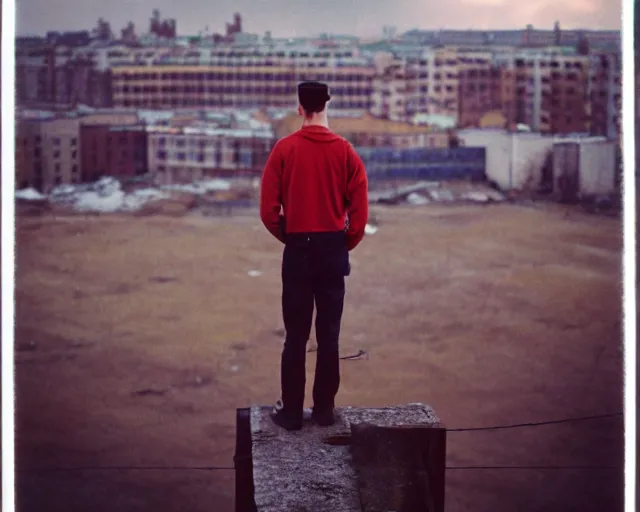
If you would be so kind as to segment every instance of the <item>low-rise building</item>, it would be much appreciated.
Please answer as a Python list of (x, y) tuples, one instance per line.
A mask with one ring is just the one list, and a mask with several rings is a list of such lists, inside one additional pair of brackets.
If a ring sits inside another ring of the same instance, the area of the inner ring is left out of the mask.
[(257, 175), (261, 173), (275, 141), (273, 133), (265, 131), (239, 130), (212, 128), (169, 128), (159, 129), (148, 133), (148, 155), (149, 169), (156, 184), (186, 183), (201, 180), (207, 177), (222, 176), (240, 176)]
[(101, 124), (134, 124), (137, 120), (137, 115), (128, 113), (114, 113), (97, 113), (84, 116), (66, 117), (53, 117), (46, 119), (19, 119), (16, 128), (16, 147), (20, 147), (21, 151), (16, 153), (16, 181), (19, 188), (32, 187), (42, 192), (48, 192), (57, 185), (79, 183), (83, 181), (81, 170), (81, 158), (80, 129), (82, 125)]
[[(345, 116), (330, 116), (329, 125), (334, 132), (350, 141), (354, 146), (363, 147), (389, 147), (396, 148), (427, 147), (447, 147), (449, 142), (449, 136), (446, 131), (429, 125), (416, 125), (405, 122), (379, 118), (368, 114), (359, 117)], [(292, 113), (274, 122), (275, 136), (281, 138), (292, 133), (301, 128), (302, 124), (301, 117), (294, 113)]]
[(122, 126), (104, 125), (86, 125), (80, 127), (80, 137), (82, 150), (81, 165), (81, 177), (84, 182), (95, 181), (104, 176), (127, 178), (144, 175), (148, 172), (148, 139), (146, 126), (137, 125), (126, 125)]

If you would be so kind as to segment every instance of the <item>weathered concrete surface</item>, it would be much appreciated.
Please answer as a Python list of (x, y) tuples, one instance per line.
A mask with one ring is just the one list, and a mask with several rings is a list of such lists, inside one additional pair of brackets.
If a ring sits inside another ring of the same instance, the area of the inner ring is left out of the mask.
[(379, 427), (366, 424), (352, 424), (352, 435), (351, 452), (353, 460), (352, 464), (356, 471), (362, 512), (444, 512), (446, 441), (446, 432), (444, 428), (435, 428), (431, 425), (388, 427)]
[(421, 404), (410, 404), (405, 406), (371, 409), (346, 407), (336, 409), (338, 420), (334, 426), (326, 428), (317, 427), (308, 420), (308, 410), (305, 415), (305, 425), (301, 431), (289, 432), (275, 425), (269, 417), (270, 407), (251, 406), (251, 425), (254, 487), (255, 502), (258, 512), (361, 512), (357, 478), (348, 444), (331, 443), (330, 439), (348, 439), (352, 424), (369, 424), (377, 426), (439, 426), (439, 420), (431, 408)]

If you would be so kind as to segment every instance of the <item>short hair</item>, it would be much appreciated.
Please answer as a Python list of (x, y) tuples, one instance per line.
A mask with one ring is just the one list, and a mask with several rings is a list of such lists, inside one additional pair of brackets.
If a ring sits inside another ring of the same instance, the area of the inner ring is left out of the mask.
[(299, 102), (305, 112), (310, 113), (315, 113), (322, 112), (325, 108), (327, 103), (330, 99), (329, 89), (328, 85), (320, 82), (308, 81), (307, 82), (303, 82), (298, 85), (298, 96)]

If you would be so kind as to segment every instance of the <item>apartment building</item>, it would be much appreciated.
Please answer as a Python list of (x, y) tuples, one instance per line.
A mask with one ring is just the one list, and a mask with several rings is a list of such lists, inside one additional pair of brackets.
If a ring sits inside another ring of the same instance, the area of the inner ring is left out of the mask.
[(372, 91), (370, 107), (370, 111), (374, 116), (389, 120), (406, 122), (410, 119), (408, 91), (409, 87), (407, 73), (404, 64), (390, 64), (380, 75), (375, 76), (372, 82)]
[(106, 125), (85, 125), (80, 127), (81, 155), (81, 181), (86, 182), (96, 181), (103, 176), (109, 176), (123, 178), (130, 178), (148, 173), (148, 134), (145, 126), (131, 125), (118, 126)]
[(19, 188), (32, 187), (42, 192), (48, 192), (57, 185), (78, 183), (82, 182), (81, 168), (81, 156), (80, 129), (83, 124), (134, 124), (138, 118), (133, 114), (122, 114), (104, 113), (72, 118), (61, 117), (42, 120), (24, 119), (18, 121), (16, 128), (16, 148), (21, 148), (16, 154), (16, 182)]
[(439, 30), (435, 31), (417, 30), (409, 31), (402, 36), (402, 40), (421, 45), (503, 45), (516, 47), (521, 46), (574, 46), (584, 37), (592, 48), (620, 49), (621, 37), (620, 31), (602, 30), (563, 30), (557, 22), (553, 29), (537, 29), (529, 24), (525, 29), (515, 30)]
[(49, 105), (72, 108), (80, 104), (105, 108), (111, 106), (111, 75), (107, 67), (98, 67), (94, 58), (95, 51), (52, 45), (42, 45), (18, 48), (16, 52), (16, 100), (19, 105), (35, 107)]
[(150, 63), (133, 65), (129, 64), (117, 65), (112, 68), (113, 97), (114, 105), (124, 107), (163, 108), (249, 108), (273, 106), (284, 108), (294, 108), (297, 104), (297, 85), (300, 81), (317, 80), (329, 83), (332, 95), (331, 109), (366, 111), (371, 107), (372, 82), (375, 74), (374, 64), (347, 51), (297, 48), (277, 48), (270, 50), (232, 48), (226, 50), (210, 49), (193, 49), (183, 53), (154, 60)]
[[(485, 49), (453, 46), (449, 47), (424, 49), (420, 58), (397, 59), (387, 65), (383, 73), (374, 79), (372, 103), (372, 115), (400, 121), (408, 121), (418, 114), (427, 114), (444, 116), (463, 126), (474, 126), (478, 124), (483, 115), (502, 106), (501, 73), (492, 63), (492, 54)], [(385, 61), (376, 59), (379, 64)]]
[(54, 119), (43, 121), (27, 121), (18, 125), (16, 132), (16, 147), (21, 144), (24, 149), (20, 154), (16, 154), (16, 179), (20, 188), (33, 187), (41, 191), (47, 192), (56, 186), (65, 183), (78, 183), (82, 180), (80, 176), (79, 139), (79, 119)]
[(188, 128), (180, 129), (172, 128), (150, 132), (148, 136), (148, 155), (149, 169), (156, 184), (186, 183), (214, 176), (258, 175), (263, 169), (269, 154), (276, 140), (273, 133), (243, 130)]
[(462, 55), (459, 59), (458, 86), (458, 127), (467, 127), (478, 126), (485, 115), (491, 112), (502, 110), (505, 98), (502, 88), (500, 69), (493, 66), (490, 55)]
[(591, 105), (591, 131), (592, 135), (604, 136), (614, 140), (620, 136), (621, 105), (621, 59), (619, 54), (611, 53), (598, 53), (590, 56), (589, 84), (589, 93)]
[[(459, 62), (456, 48), (426, 48), (419, 58), (395, 59), (374, 80), (373, 84), (371, 113), (376, 116), (398, 121), (407, 121), (420, 112), (458, 117)], [(377, 64), (381, 63), (382, 59), (376, 59)]]
[(18, 105), (31, 106), (53, 105), (72, 108), (80, 103), (94, 107), (111, 107), (111, 83), (109, 70), (105, 67), (98, 67), (93, 57), (93, 52), (82, 49), (51, 45), (20, 47), (16, 52), (16, 100)]
[(503, 111), (510, 125), (521, 124), (528, 125), (532, 130), (544, 133), (565, 133), (590, 131), (590, 106), (588, 94), (588, 83), (589, 57), (561, 51), (556, 48), (531, 51), (518, 51), (496, 55), (494, 62), (499, 69), (501, 83), (499, 87), (503, 103)]

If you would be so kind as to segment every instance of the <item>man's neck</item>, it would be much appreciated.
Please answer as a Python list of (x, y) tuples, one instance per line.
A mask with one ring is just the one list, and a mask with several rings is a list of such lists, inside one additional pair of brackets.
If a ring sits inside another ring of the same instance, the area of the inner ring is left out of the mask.
[(328, 120), (326, 114), (322, 113), (323, 114), (317, 114), (303, 120), (303, 127), (315, 126), (319, 126), (327, 128), (329, 127)]

